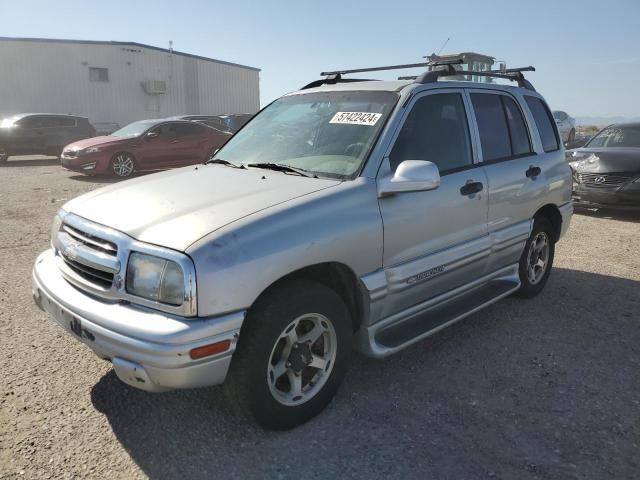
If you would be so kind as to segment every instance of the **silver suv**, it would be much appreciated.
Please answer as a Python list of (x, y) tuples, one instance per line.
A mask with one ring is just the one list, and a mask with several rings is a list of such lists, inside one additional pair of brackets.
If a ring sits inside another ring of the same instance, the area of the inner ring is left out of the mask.
[(272, 428), (289, 428), (310, 419), (328, 404), (343, 378), (353, 346), (370, 357), (385, 358), (509, 294), (530, 298), (542, 290), (551, 272), (555, 243), (569, 227), (571, 215), (571, 176), (550, 110), (519, 70), (481, 73), (517, 81), (519, 87), (438, 79), (452, 74), (451, 65), (429, 65), (427, 73), (404, 81), (356, 81), (336, 72), (276, 101), (259, 113), (207, 163), (142, 177), (88, 193), (67, 203), (54, 218), (51, 247), (37, 258), (33, 272), (33, 298), (57, 323), (109, 362), (122, 382), (150, 392), (223, 384), (232, 406)]

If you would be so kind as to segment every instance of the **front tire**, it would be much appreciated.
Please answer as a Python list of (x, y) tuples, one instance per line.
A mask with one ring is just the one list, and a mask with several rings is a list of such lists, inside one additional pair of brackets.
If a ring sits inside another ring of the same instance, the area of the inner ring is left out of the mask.
[(126, 152), (117, 152), (112, 158), (110, 164), (110, 168), (113, 175), (119, 178), (127, 178), (131, 176), (134, 172), (136, 168), (135, 158), (130, 153)]
[(541, 292), (545, 285), (551, 272), (555, 250), (555, 232), (553, 227), (549, 221), (543, 217), (535, 217), (533, 230), (527, 242), (519, 263), (519, 275), (521, 283), (520, 289), (516, 291), (515, 295), (522, 298), (532, 298)]
[(336, 392), (345, 374), (351, 351), (352, 332), (351, 321), (347, 307), (336, 292), (321, 284), (306, 280), (286, 283), (259, 299), (250, 310), (241, 332), (241, 337), (227, 378), (223, 387), (230, 407), (240, 414), (250, 413), (262, 426), (274, 429), (288, 429), (304, 423), (322, 411), (328, 404)]

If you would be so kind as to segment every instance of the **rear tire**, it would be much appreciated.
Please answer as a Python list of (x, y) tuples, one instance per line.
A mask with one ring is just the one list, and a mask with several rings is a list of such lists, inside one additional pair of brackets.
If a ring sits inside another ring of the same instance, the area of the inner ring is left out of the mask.
[(527, 242), (519, 262), (519, 275), (521, 283), (520, 289), (515, 292), (515, 296), (522, 298), (532, 298), (541, 292), (545, 285), (551, 272), (554, 257), (555, 247), (555, 232), (553, 226), (545, 217), (537, 216), (534, 221), (533, 230)]
[(110, 163), (110, 167), (111, 173), (115, 176), (119, 178), (128, 178), (135, 172), (136, 168), (135, 157), (134, 159), (133, 155), (127, 152), (117, 152), (112, 158)]
[(336, 292), (321, 284), (304, 279), (285, 283), (260, 298), (250, 310), (242, 329), (237, 351), (234, 355), (228, 376), (223, 386), (228, 404), (235, 412), (243, 416), (252, 415), (259, 424), (272, 429), (288, 429), (304, 423), (322, 411), (328, 404), (336, 392), (345, 374), (352, 347), (352, 335), (351, 322), (347, 307)]

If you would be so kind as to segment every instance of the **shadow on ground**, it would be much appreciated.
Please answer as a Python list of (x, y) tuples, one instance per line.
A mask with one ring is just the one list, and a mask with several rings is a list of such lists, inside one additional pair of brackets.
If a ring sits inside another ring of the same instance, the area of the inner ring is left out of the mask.
[(92, 388), (92, 402), (107, 418), (117, 438), (139, 466), (151, 478), (347, 478), (637, 478), (640, 471), (637, 450), (640, 440), (640, 385), (637, 374), (640, 363), (640, 282), (565, 269), (555, 269), (544, 292), (533, 300), (505, 299), (428, 339), (380, 362), (356, 355), (344, 384), (327, 410), (307, 424), (288, 432), (268, 432), (227, 412), (220, 387), (151, 395), (124, 385), (111, 371)]
[(154, 172), (136, 172), (132, 175), (126, 179), (116, 177), (112, 175), (85, 175), (79, 174), (68, 177), (72, 180), (82, 182), (91, 183), (110, 184), (115, 183), (129, 179), (135, 178), (147, 175)]
[(32, 157), (24, 158), (18, 157), (16, 158), (10, 158), (5, 162), (0, 162), (0, 168), (23, 167), (52, 166), (56, 165), (60, 165), (60, 159), (57, 157), (46, 157), (48, 158), (38, 157), (36, 158)]
[(602, 208), (589, 208), (574, 206), (574, 213), (591, 217), (605, 219), (610, 219), (619, 221), (640, 223), (640, 205), (638, 205), (637, 209), (618, 209), (610, 207)]

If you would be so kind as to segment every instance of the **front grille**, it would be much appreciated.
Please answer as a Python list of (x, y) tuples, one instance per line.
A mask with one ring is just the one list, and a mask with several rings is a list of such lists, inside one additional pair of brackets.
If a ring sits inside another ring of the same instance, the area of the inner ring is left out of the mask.
[(58, 233), (58, 237), (60, 248), (60, 254), (66, 266), (79, 276), (92, 285), (107, 289), (111, 288), (115, 274), (119, 267), (119, 263), (117, 258), (118, 246), (114, 243), (64, 223)]
[(619, 187), (627, 183), (633, 179), (635, 175), (621, 174), (588, 173), (581, 172), (576, 175), (576, 179), (578, 183), (589, 187), (600, 188), (612, 188)]

